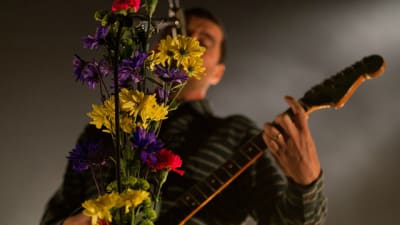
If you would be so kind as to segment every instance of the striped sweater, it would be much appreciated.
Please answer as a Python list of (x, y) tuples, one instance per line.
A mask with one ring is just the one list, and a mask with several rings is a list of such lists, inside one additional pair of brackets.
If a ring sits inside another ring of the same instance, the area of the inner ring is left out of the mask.
[[(191, 225), (237, 225), (241, 224), (280, 225), (295, 225), (299, 224), (316, 225), (323, 224), (327, 210), (327, 202), (323, 190), (323, 179), (322, 174), (314, 183), (305, 187), (297, 184), (283, 175), (270, 153), (266, 151), (264, 155), (189, 220), (186, 224)], [(184, 191), (205, 178), (222, 164), (249, 139), (260, 132), (253, 122), (244, 116), (236, 115), (220, 118), (213, 115), (206, 100), (183, 103), (176, 111), (172, 112), (168, 119), (163, 124), (160, 136), (167, 144), (169, 149), (171, 149), (182, 157), (185, 173), (183, 177), (170, 173), (167, 182), (163, 188), (161, 214), (161, 218), (168, 214), (175, 213), (176, 200)], [(41, 225), (59, 225), (68, 216), (80, 211), (80, 205), (87, 198), (95, 195), (96, 191), (93, 183), (90, 174), (77, 174), (71, 170), (70, 163), (65, 174), (63, 184), (50, 200), (41, 221)], [(107, 138), (92, 127), (87, 127), (80, 140), (93, 136)], [(107, 171), (105, 179), (112, 179), (112, 171)], [(110, 139), (108, 144), (112, 146)]]

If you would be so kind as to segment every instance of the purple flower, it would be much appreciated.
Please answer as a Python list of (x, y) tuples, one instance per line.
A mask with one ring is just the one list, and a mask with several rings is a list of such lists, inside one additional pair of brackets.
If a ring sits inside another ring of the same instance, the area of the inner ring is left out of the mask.
[(75, 148), (69, 153), (68, 159), (72, 161), (72, 166), (73, 170), (80, 173), (88, 169), (92, 166), (104, 166), (111, 155), (111, 150), (104, 149), (101, 142), (89, 141), (84, 141), (77, 144)]
[(83, 82), (82, 70), (84, 67), (86, 63), (86, 62), (82, 60), (79, 56), (75, 54), (73, 58), (73, 72), (75, 75), (76, 81), (81, 81)]
[(156, 153), (161, 150), (164, 146), (164, 143), (160, 140), (157, 137), (154, 132), (148, 132), (144, 129), (138, 128), (131, 139), (131, 141), (133, 148), (140, 151), (140, 158), (143, 164), (144, 163), (148, 163), (152, 165), (153, 164), (157, 162), (157, 158)]
[(168, 98), (169, 94), (169, 90), (167, 89), (162, 88), (158, 87), (155, 90), (156, 98), (158, 103), (164, 103)]
[(99, 82), (100, 80), (100, 75), (98, 69), (98, 63), (94, 61), (93, 62), (87, 63), (85, 67), (83, 68), (82, 73), (83, 81), (87, 83), (87, 84), (90, 88), (94, 89)]
[(73, 72), (75, 76), (76, 81), (80, 81), (83, 83), (87, 83), (87, 84), (90, 88), (94, 89), (99, 82), (100, 82), (101, 76), (106, 76), (110, 74), (112, 69), (112, 67), (106, 59), (103, 59), (99, 62), (95, 61), (89, 62), (82, 60), (79, 56), (75, 54), (73, 58)]
[(98, 69), (99, 71), (102, 76), (108, 76), (112, 71), (112, 67), (109, 62), (109, 61), (105, 60), (107, 59), (102, 59), (99, 63)]
[(83, 44), (84, 48), (95, 49), (97, 49), (99, 45), (104, 39), (107, 36), (109, 29), (106, 25), (106, 27), (102, 26), (98, 26), (100, 27), (97, 27), (96, 32), (94, 36), (88, 35), (88, 36), (83, 38)]
[(147, 56), (146, 52), (135, 51), (134, 56), (131, 60), (131, 58), (127, 59), (123, 59), (119, 67), (118, 80), (120, 85), (123, 86), (127, 83), (131, 81), (135, 82), (136, 83), (140, 82), (143, 78), (142, 74), (141, 76), (142, 68), (143, 64)]
[(94, 89), (96, 85), (99, 81), (99, 75), (97, 67), (98, 67), (98, 63), (94, 61), (90, 63), (87, 62), (83, 60), (77, 55), (75, 54), (73, 58), (73, 73), (74, 71), (76, 81), (80, 81), (84, 83), (86, 82), (87, 83), (89, 87)]
[(175, 68), (168, 70), (167, 68), (160, 66), (162, 65), (157, 65), (156, 64), (154, 73), (161, 79), (166, 82), (171, 82), (182, 83), (188, 79), (188, 77), (185, 71), (180, 69)]

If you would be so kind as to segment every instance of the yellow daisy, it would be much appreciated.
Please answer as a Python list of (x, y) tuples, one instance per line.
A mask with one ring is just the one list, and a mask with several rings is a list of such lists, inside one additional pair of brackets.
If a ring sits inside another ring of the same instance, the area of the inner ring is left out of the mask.
[(112, 221), (112, 216), (110, 212), (111, 209), (116, 206), (117, 203), (119, 199), (119, 197), (116, 193), (112, 193), (110, 194), (106, 194), (98, 197), (98, 198), (85, 201), (82, 205), (84, 209), (83, 213), (86, 215), (91, 217), (91, 221), (93, 225), (97, 224), (98, 219), (104, 219), (110, 222)]
[(141, 190), (137, 190), (127, 189), (125, 193), (120, 194), (120, 199), (118, 207), (126, 206), (125, 207), (125, 213), (129, 213), (131, 207), (135, 208), (145, 200), (149, 198), (149, 192)]
[(174, 58), (177, 62), (178, 67), (182, 64), (188, 64), (188, 60), (191, 58), (200, 58), (206, 49), (200, 45), (199, 41), (193, 38), (187, 36), (179, 35), (176, 38), (176, 46), (173, 46), (172, 50), (174, 53)]
[(154, 61), (155, 64), (160, 64), (164, 66), (166, 61), (168, 65), (170, 66), (175, 54), (174, 49), (175, 49), (177, 44), (176, 42), (177, 40), (169, 35), (166, 38), (166, 39), (161, 40), (158, 47), (158, 51), (155, 56)]
[(203, 59), (199, 57), (198, 58), (194, 58), (188, 58), (188, 60), (184, 63), (181, 65), (185, 68), (184, 69), (189, 77), (193, 77), (197, 79), (200, 79), (200, 76), (204, 74), (205, 70), (205, 67), (203, 67)]
[(106, 100), (103, 104), (104, 105), (99, 105), (93, 104), (92, 107), (93, 110), (86, 114), (93, 120), (89, 123), (96, 126), (96, 128), (100, 129), (104, 127), (103, 131), (106, 132), (113, 132), (115, 113), (115, 109), (114, 98), (112, 95), (112, 97)]

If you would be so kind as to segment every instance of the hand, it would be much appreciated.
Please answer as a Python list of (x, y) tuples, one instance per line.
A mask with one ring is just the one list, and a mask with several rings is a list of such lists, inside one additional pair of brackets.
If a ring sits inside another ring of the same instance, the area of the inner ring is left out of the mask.
[(265, 142), (285, 174), (299, 184), (303, 185), (307, 185), (313, 182), (319, 177), (321, 169), (315, 145), (308, 126), (308, 116), (304, 109), (298, 101), (292, 97), (286, 95), (285, 99), (291, 108), (293, 115), (292, 119), (288, 114), (281, 114), (276, 117), (273, 124), (271, 123), (265, 123), (264, 127), (263, 138)]
[(63, 225), (91, 225), (91, 218), (87, 216), (82, 213), (75, 215), (67, 218), (64, 222)]

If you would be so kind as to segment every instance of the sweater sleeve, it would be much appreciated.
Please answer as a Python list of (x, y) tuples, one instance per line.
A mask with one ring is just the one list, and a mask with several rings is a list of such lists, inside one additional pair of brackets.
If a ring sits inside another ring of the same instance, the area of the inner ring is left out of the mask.
[(303, 186), (296, 183), (288, 177), (287, 187), (280, 193), (279, 198), (275, 207), (277, 213), (271, 218), (272, 224), (277, 224), (320, 225), (324, 223), (327, 215), (327, 199), (323, 192), (323, 175), (322, 172), (319, 178), (311, 184), (307, 186)]
[[(87, 183), (91, 180), (89, 176), (87, 179), (83, 178), (83, 175), (77, 174), (72, 170), (72, 166), (69, 162), (66, 171), (64, 175), (64, 179), (62, 184), (52, 196), (48, 202), (46, 206), (43, 214), (41, 220), (40, 225), (62, 225), (65, 219), (70, 216), (77, 214), (81, 211), (81, 204), (84, 199), (84, 191)], [(88, 182), (82, 182), (86, 179)]]
[(264, 157), (257, 162), (253, 174), (253, 187), (254, 191), (253, 202), (256, 202), (253, 209), (259, 225), (271, 224), (274, 225), (322, 225), (326, 219), (327, 213), (327, 199), (324, 193), (324, 180), (323, 171), (320, 175), (314, 182), (309, 185), (305, 186), (296, 183), (291, 179), (284, 176), (271, 154), (267, 151)]
[[(322, 170), (319, 177), (312, 183), (306, 186), (298, 184), (290, 178), (286, 177), (273, 156), (267, 149), (265, 154), (256, 161), (246, 172), (240, 181), (237, 182), (240, 190), (247, 190), (249, 198), (244, 198), (244, 205), (250, 206), (246, 210), (248, 214), (255, 218), (259, 225), (322, 225), (326, 219), (327, 213), (327, 199), (324, 193), (324, 176)], [(250, 137), (262, 131), (253, 126), (248, 131)]]
[[(62, 225), (65, 219), (70, 216), (76, 215), (82, 211), (82, 203), (87, 199), (95, 197), (98, 193), (91, 173), (87, 170), (80, 173), (73, 170), (71, 161), (69, 160), (63, 177), (63, 181), (59, 188), (55, 192), (48, 201), (41, 219), (40, 225)], [(112, 140), (109, 135), (97, 129), (93, 126), (87, 126), (80, 136), (77, 142), (79, 143), (86, 140), (92, 140), (97, 139), (102, 140), (102, 148), (112, 148)], [(103, 173), (103, 180), (109, 180), (112, 178), (112, 170), (106, 170)]]

